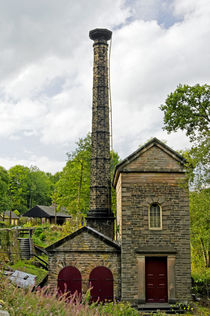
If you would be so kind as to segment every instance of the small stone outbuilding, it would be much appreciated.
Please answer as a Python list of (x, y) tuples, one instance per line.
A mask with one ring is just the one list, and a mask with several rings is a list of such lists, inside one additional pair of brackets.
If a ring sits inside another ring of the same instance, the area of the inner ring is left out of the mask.
[[(101, 233), (90, 227), (85, 226), (80, 229), (55, 243), (47, 248), (46, 249), (49, 254), (49, 272), (48, 283), (53, 288), (60, 282), (60, 287), (62, 287), (62, 282), (72, 282), (72, 280), (68, 278), (68, 270), (62, 281), (59, 274), (63, 277), (62, 272), (67, 267), (74, 267), (73, 274), (78, 273), (80, 281), (78, 279), (75, 288), (78, 292), (81, 292), (85, 293), (89, 288), (90, 284), (94, 285), (94, 281), (91, 277), (91, 273), (94, 269), (98, 269), (100, 275), (99, 281), (105, 282), (105, 286), (98, 289), (100, 297), (101, 294), (99, 289), (108, 291), (108, 295), (111, 301), (114, 298), (120, 298), (120, 292), (121, 288), (120, 279), (121, 260), (120, 253), (120, 247), (117, 243)], [(103, 279), (104, 269), (110, 272), (110, 276), (108, 281)], [(96, 294), (96, 300), (99, 298)]]

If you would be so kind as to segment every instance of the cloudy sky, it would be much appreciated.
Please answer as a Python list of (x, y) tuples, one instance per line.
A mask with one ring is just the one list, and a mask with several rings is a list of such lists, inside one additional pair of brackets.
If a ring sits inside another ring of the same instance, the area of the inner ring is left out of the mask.
[(42, 170), (54, 173), (62, 169), (66, 161), (66, 153), (75, 149), (75, 141), (87, 134), (91, 127), (92, 71), (92, 42), (88, 36), (89, 30), (99, 27), (111, 29), (113, 33), (111, 55), (111, 83), (113, 114), (113, 130), (114, 150), (118, 152), (122, 159), (152, 137), (167, 140), (167, 144), (176, 150), (183, 149), (190, 145), (183, 133), (168, 134), (162, 130), (163, 124), (163, 114), (159, 108), (169, 93), (175, 89), (179, 83), (183, 84), (210, 83), (210, 0), (204, 0), (53, 0), (0, 0), (0, 165), (7, 169), (17, 164), (29, 166), (36, 165)]

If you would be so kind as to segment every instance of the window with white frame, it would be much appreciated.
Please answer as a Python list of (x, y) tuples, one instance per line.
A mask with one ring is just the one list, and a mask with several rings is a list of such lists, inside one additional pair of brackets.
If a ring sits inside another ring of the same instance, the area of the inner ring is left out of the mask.
[(152, 203), (149, 207), (149, 229), (155, 230), (159, 230), (162, 229), (162, 210), (159, 204), (157, 203)]

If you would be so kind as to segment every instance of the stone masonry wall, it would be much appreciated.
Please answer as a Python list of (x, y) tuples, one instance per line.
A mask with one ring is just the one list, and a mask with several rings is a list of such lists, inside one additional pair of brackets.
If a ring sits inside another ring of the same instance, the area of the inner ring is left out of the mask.
[[(128, 300), (134, 302), (138, 296), (138, 289), (137, 278), (137, 257), (136, 253), (142, 248), (151, 249), (158, 249), (161, 247), (167, 250), (173, 248), (176, 250), (176, 263), (175, 267), (176, 297), (177, 301), (190, 300), (191, 296), (190, 292), (191, 286), (190, 255), (189, 213), (188, 198), (188, 192), (180, 186), (180, 182), (184, 179), (184, 174), (169, 173), (133, 173), (122, 174), (122, 251), (122, 272), (121, 276), (122, 280), (122, 299)], [(155, 231), (149, 230), (148, 219), (148, 209), (152, 202), (158, 202), (162, 208), (162, 230)]]
[(49, 254), (49, 272), (48, 283), (51, 288), (55, 288), (57, 285), (57, 280), (60, 270), (67, 266), (72, 266), (76, 267), (80, 271), (82, 278), (82, 292), (85, 293), (89, 286), (89, 277), (90, 273), (94, 268), (98, 266), (102, 266), (106, 267), (111, 270), (114, 280), (114, 297), (119, 299), (121, 294), (120, 277), (120, 252), (109, 245), (87, 233), (83, 233), (68, 241), (62, 245), (55, 249), (55, 252), (51, 251)]
[(110, 182), (110, 143), (109, 120), (109, 104), (108, 81), (108, 57), (107, 55), (108, 45), (106, 40), (94, 41), (94, 56), (93, 79), (93, 94), (92, 117), (92, 142), (91, 161), (91, 165), (90, 210), (95, 211), (109, 212), (111, 207)]
[(111, 209), (111, 194), (110, 171), (110, 138), (109, 115), (109, 91), (108, 68), (108, 45), (107, 41), (111, 39), (112, 32), (105, 29), (96, 29), (90, 32), (90, 38), (95, 41), (93, 45), (94, 49), (93, 81), (93, 96), (92, 111), (91, 160), (90, 192), (90, 210), (87, 216), (87, 225), (95, 229), (113, 239), (114, 237), (114, 216)]

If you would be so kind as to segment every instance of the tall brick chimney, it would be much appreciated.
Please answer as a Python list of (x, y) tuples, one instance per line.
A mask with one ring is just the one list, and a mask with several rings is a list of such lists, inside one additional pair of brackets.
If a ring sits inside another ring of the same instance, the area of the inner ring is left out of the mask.
[(111, 39), (112, 33), (110, 30), (104, 29), (95, 29), (89, 32), (89, 36), (94, 42), (93, 46), (94, 50), (93, 84), (92, 122), (92, 136), (91, 169), (90, 198), (90, 210), (87, 216), (87, 225), (97, 230), (107, 236), (113, 239), (114, 237), (114, 216), (111, 209), (111, 195), (110, 172), (110, 142), (109, 119), (109, 90), (108, 83), (109, 85), (108, 70), (108, 45), (107, 41)]

